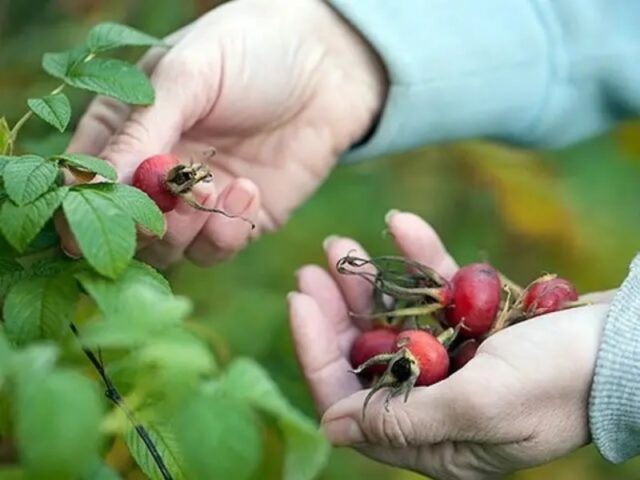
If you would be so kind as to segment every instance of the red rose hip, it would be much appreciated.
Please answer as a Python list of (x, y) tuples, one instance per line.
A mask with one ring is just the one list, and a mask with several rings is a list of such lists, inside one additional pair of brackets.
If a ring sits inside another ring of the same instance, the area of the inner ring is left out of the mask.
[(461, 334), (467, 337), (480, 337), (490, 331), (496, 318), (500, 306), (501, 294), (501, 283), (497, 271), (490, 265), (486, 263), (476, 263), (462, 267), (454, 276), (452, 280), (453, 294), (452, 304), (447, 309), (445, 313), (447, 322), (450, 326), (455, 327), (462, 323)]
[(179, 197), (170, 190), (167, 184), (167, 179), (170, 171), (180, 163), (178, 158), (169, 154), (160, 154), (148, 158), (141, 163), (135, 171), (133, 177), (132, 182), (133, 186), (143, 191), (155, 202), (162, 212), (166, 213), (174, 210), (178, 203)]
[[(377, 355), (384, 354), (390, 354), (396, 351), (396, 332), (386, 328), (381, 328), (374, 330), (365, 332), (361, 334), (355, 339), (350, 352), (350, 359), (352, 367), (355, 369)], [(386, 369), (386, 364), (374, 364), (364, 369), (361, 373), (366, 377), (379, 375), (383, 374)]]

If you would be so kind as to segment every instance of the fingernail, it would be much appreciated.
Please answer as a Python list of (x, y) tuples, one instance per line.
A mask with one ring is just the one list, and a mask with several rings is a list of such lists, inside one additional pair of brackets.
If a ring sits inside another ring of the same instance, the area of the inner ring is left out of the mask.
[(81, 254), (77, 254), (71, 253), (62, 243), (61, 248), (61, 249), (66, 256), (72, 259), (77, 260), (83, 257), (82, 256)]
[(322, 245), (323, 245), (323, 249), (327, 250), (332, 243), (340, 238), (339, 236), (335, 235), (331, 235), (327, 237), (326, 237), (323, 242)]
[(388, 211), (384, 218), (385, 222), (385, 223), (389, 224), (393, 216), (399, 213), (400, 213), (400, 211), (396, 209), (392, 209)]
[(224, 200), (223, 205), (226, 212), (235, 215), (243, 214), (248, 208), (253, 198), (253, 194), (240, 185), (235, 185), (227, 194)]
[(365, 439), (362, 431), (358, 423), (350, 417), (346, 417), (330, 421), (322, 424), (322, 430), (329, 440), (336, 446), (352, 446), (352, 445), (365, 443)]

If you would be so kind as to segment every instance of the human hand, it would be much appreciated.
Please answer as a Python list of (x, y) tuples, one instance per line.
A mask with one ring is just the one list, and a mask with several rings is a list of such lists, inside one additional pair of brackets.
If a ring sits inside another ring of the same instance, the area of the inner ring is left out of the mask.
[[(374, 122), (383, 103), (386, 87), (384, 70), (371, 47), (323, 0), (237, 0), (216, 8), (168, 39), (173, 48), (167, 51), (151, 50), (140, 64), (150, 75), (157, 94), (153, 107), (131, 109), (108, 98), (96, 98), (81, 121), (68, 150), (101, 156), (115, 166), (121, 182), (129, 183), (136, 166), (150, 155), (172, 151), (186, 161), (207, 161), (215, 176), (213, 184), (202, 184), (194, 191), (202, 204), (256, 220), (258, 228), (252, 234), (275, 229), (319, 186), (336, 162), (336, 157), (365, 135)], [(209, 264), (229, 256), (246, 244), (252, 231), (245, 222), (201, 212), (184, 204), (167, 215), (168, 230), (163, 239), (150, 244), (139, 253), (142, 258), (163, 268), (185, 255), (198, 264)], [(68, 232), (62, 235), (65, 250), (72, 254), (80, 253)], [(214, 147), (218, 154), (207, 160), (203, 155)]]
[[(359, 256), (366, 255), (358, 244), (346, 238), (330, 238), (325, 244), (331, 274), (316, 266), (303, 267), (298, 274), (298, 292), (289, 295), (291, 324), (298, 356), (322, 419), (323, 429), (336, 446), (351, 446), (379, 461), (419, 472), (440, 479), (486, 479), (499, 477), (504, 473), (544, 463), (568, 453), (589, 441), (587, 402), (607, 306), (596, 305), (563, 311), (532, 319), (499, 332), (483, 342), (475, 358), (449, 378), (432, 386), (414, 388), (406, 404), (396, 397), (385, 412), (383, 395), (373, 396), (363, 421), (362, 408), (368, 390), (363, 390), (357, 378), (349, 372), (348, 354), (351, 343), (361, 330), (350, 319), (349, 310), (360, 314), (371, 312), (371, 286), (357, 277), (338, 275), (334, 267), (339, 258), (354, 249)], [(392, 213), (387, 220), (394, 241), (403, 255), (430, 266), (450, 277), (457, 267), (432, 229), (414, 214)]]

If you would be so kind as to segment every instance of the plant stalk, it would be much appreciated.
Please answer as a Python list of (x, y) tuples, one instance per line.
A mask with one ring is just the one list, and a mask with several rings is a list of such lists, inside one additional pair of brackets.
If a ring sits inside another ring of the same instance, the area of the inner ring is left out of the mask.
[[(82, 350), (101, 378), (106, 388), (105, 395), (115, 405), (122, 410), (131, 423), (152, 457), (164, 480), (174, 480), (156, 447), (145, 428), (137, 419), (134, 413), (128, 406), (108, 375), (101, 361), (94, 352), (87, 348), (81, 346)], [(79, 339), (79, 333), (75, 323), (70, 323), (70, 327), (74, 335)]]

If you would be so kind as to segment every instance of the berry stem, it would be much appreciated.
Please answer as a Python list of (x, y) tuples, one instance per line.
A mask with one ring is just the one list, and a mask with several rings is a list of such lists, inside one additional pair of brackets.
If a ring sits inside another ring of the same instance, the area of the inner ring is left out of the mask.
[[(149, 452), (162, 476), (163, 480), (173, 480), (173, 477), (167, 468), (157, 448), (153, 442), (144, 426), (139, 422), (134, 413), (128, 406), (108, 375), (101, 360), (101, 353), (96, 354), (88, 348), (81, 346), (82, 350), (93, 366), (102, 380), (106, 388), (105, 395), (112, 403), (122, 410), (133, 426), (136, 432), (143, 442)], [(75, 323), (70, 323), (70, 327), (74, 335), (79, 339), (79, 333)]]
[(223, 210), (211, 207), (206, 207), (200, 204), (194, 197), (191, 192), (187, 193), (188, 194), (183, 194), (182, 197), (187, 204), (193, 208), (197, 210), (214, 213), (220, 214), (228, 218), (235, 219), (240, 219), (249, 224), (252, 230), (256, 227), (255, 223), (249, 219), (243, 216), (230, 214)]
[(353, 317), (364, 317), (372, 319), (384, 318), (389, 316), (392, 317), (398, 317), (417, 316), (428, 315), (436, 312), (443, 307), (439, 304), (432, 304), (430, 305), (404, 308), (395, 310), (371, 314), (359, 314), (352, 312), (349, 314)]
[(510, 293), (517, 298), (521, 296), (524, 292), (524, 288), (500, 272), (498, 272), (499, 277), (502, 284), (505, 285)]

